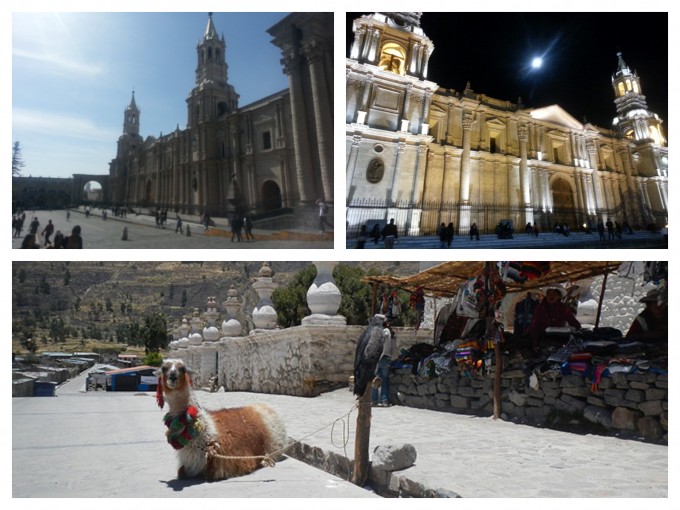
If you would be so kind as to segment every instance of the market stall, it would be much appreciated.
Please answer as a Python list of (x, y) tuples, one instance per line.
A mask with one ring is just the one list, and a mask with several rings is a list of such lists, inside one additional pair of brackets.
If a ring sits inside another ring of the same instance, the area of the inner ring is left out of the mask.
[[(625, 332), (599, 326), (602, 301), (605, 295), (607, 277), (622, 267), (621, 262), (446, 262), (407, 278), (371, 276), (364, 279), (375, 287), (395, 288), (433, 298), (449, 298), (440, 311), (447, 320), (436, 320), (432, 344), (417, 344), (406, 350), (394, 365), (395, 381), (403, 380), (403, 385), (395, 384), (395, 403), (498, 417), (502, 413), (511, 419), (543, 424), (556, 412), (584, 416), (610, 430), (625, 427), (652, 439), (664, 438), (667, 422), (667, 338), (650, 342), (643, 338), (626, 337)], [(539, 345), (533, 345), (528, 337), (507, 326), (527, 312), (522, 305), (529, 292), (535, 304), (545, 301), (546, 290), (550, 288), (560, 291), (562, 309), (575, 305), (577, 294), (572, 293), (577, 281), (603, 276), (594, 324), (581, 328), (547, 328), (541, 332)], [(653, 284), (660, 301), (667, 299), (667, 276)]]

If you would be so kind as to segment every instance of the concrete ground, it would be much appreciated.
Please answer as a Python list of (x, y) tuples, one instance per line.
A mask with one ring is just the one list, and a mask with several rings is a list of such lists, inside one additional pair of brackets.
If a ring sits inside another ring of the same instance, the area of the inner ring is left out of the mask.
[[(293, 229), (282, 231), (273, 231), (254, 228), (253, 233), (256, 240), (247, 242), (231, 242), (231, 234), (228, 222), (222, 219), (216, 219), (216, 226), (204, 231), (198, 217), (182, 216), (184, 228), (189, 227), (190, 235), (175, 233), (175, 221), (170, 217), (165, 229), (155, 227), (155, 218), (143, 215), (129, 215), (124, 218), (118, 218), (108, 214), (104, 221), (100, 210), (96, 210), (88, 217), (80, 210), (72, 210), (68, 221), (65, 210), (28, 212), (21, 237), (12, 238), (12, 248), (21, 248), (23, 238), (27, 231), (30, 222), (35, 215), (40, 223), (39, 234), (51, 218), (56, 230), (61, 231), (65, 236), (70, 235), (73, 226), (78, 225), (82, 228), (83, 249), (273, 249), (330, 249), (334, 247), (333, 232), (324, 233), (299, 229)], [(127, 240), (123, 240), (123, 231), (127, 228)]]
[[(245, 477), (214, 483), (176, 481), (175, 455), (164, 437), (163, 412), (156, 407), (153, 393), (80, 392), (85, 382), (82, 375), (58, 389), (56, 397), (13, 398), (12, 485), (13, 497), (176, 497), (326, 497), (345, 498), (366, 497), (374, 494), (290, 458)], [(612, 437), (573, 434), (481, 418), (395, 406), (372, 409), (371, 450), (378, 445), (411, 443), (417, 450), (416, 465), (397, 474), (425, 487), (450, 491), (466, 498), (668, 498), (668, 447)], [(353, 395), (345, 389), (310, 398), (244, 393), (199, 393), (200, 403), (209, 408), (267, 401), (284, 416), (290, 438), (353, 459), (356, 416)]]

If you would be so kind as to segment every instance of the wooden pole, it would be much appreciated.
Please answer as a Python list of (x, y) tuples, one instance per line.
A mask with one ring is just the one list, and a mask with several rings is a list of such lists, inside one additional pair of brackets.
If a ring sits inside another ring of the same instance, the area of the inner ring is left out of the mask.
[(351, 482), (356, 485), (361, 487), (365, 484), (368, 477), (369, 454), (370, 431), (372, 414), (371, 407), (371, 397), (372, 385), (369, 384), (359, 402), (356, 429), (355, 444), (354, 467)]
[(608, 275), (608, 273), (605, 273), (599, 298), (598, 307), (595, 324), (595, 328), (599, 328), (599, 323), (601, 316), (601, 312), (606, 286)]
[(494, 385), (494, 401), (493, 405), (494, 413), (494, 419), (499, 419), (501, 414), (501, 374), (503, 369), (502, 360), (501, 343), (503, 339), (502, 333), (496, 324), (495, 328), (498, 334), (498, 338), (495, 342), (495, 362)]
[(378, 284), (374, 283), (372, 286), (372, 291), (371, 312), (371, 317), (372, 317), (376, 314), (377, 296)]

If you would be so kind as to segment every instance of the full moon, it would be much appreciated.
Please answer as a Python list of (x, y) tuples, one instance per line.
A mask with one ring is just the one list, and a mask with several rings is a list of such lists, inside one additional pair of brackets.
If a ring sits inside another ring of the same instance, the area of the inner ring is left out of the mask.
[(531, 63), (532, 68), (537, 69), (541, 67), (542, 65), (542, 58), (538, 57), (534, 57)]

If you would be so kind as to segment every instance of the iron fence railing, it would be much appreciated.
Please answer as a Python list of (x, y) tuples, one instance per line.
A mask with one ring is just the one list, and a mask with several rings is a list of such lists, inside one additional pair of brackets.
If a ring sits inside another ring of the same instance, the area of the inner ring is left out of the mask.
[(404, 200), (392, 201), (381, 199), (355, 199), (346, 205), (347, 238), (356, 237), (364, 224), (369, 232), (377, 225), (380, 230), (393, 218), (401, 235), (435, 236), (440, 225), (452, 223), (457, 235), (469, 235), (469, 226), (476, 224), (480, 234), (497, 233), (500, 224), (509, 224), (515, 232), (525, 230), (527, 217), (533, 218), (531, 222), (540, 232), (553, 232), (556, 225), (568, 225), (571, 230), (596, 230), (598, 219), (609, 218), (620, 223), (626, 223), (635, 229), (646, 229), (659, 228), (667, 223), (667, 211), (656, 211), (644, 205), (641, 199), (634, 197), (626, 197), (617, 207), (597, 210), (591, 213), (577, 208), (553, 208), (547, 211), (540, 208), (526, 208), (521, 206), (489, 203), (465, 204), (457, 202), (443, 202), (435, 201), (413, 202)]

